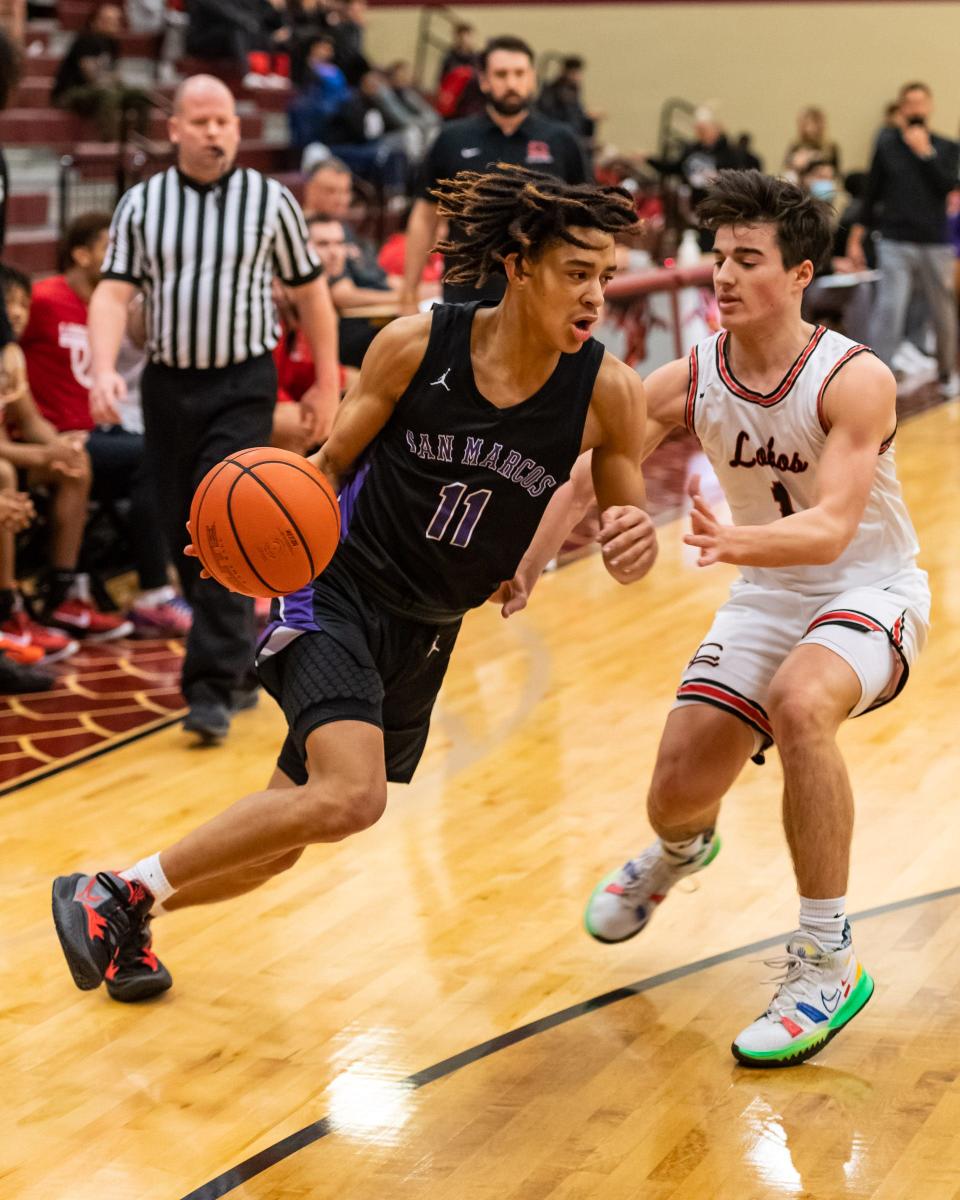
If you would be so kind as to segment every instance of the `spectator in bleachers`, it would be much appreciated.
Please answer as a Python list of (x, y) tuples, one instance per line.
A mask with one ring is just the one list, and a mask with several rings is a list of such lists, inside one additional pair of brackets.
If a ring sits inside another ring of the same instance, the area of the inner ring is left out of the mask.
[(453, 40), (441, 63), (437, 78), (438, 88), (442, 86), (444, 79), (455, 69), (465, 67), (476, 71), (479, 65), (479, 56), (476, 44), (476, 31), (473, 25), (461, 22), (454, 27)]
[(335, 45), (331, 34), (322, 34), (312, 41), (307, 53), (305, 74), (297, 94), (288, 107), (292, 144), (301, 149), (313, 143), (324, 143), (328, 137), (328, 123), (339, 108), (350, 97), (350, 89), (342, 70), (334, 63)]
[(797, 138), (788, 148), (784, 157), (784, 174), (798, 182), (813, 162), (830, 163), (839, 179), (840, 173), (840, 153), (838, 145), (828, 138), (826, 118), (822, 110), (815, 106), (806, 106), (797, 116)]
[[(45, 419), (66, 438), (81, 433), (92, 464), (94, 498), (113, 507), (119, 501), (129, 501), (130, 547), (141, 591), (130, 617), (138, 631), (156, 636), (186, 635), (190, 627), (189, 614), (174, 602), (175, 593), (168, 580), (168, 556), (156, 500), (145, 473), (143, 433), (130, 431), (122, 425), (95, 426), (90, 412), (89, 389), (92, 383), (87, 325), (89, 300), (99, 280), (108, 241), (110, 213), (89, 213), (72, 221), (58, 247), (60, 273), (35, 285), (29, 321), (21, 339), (33, 394)], [(58, 587), (51, 583), (48, 609), (59, 604)]]
[[(439, 223), (437, 199), (431, 194), (440, 180), (454, 177), (461, 169), (482, 169), (486, 164), (502, 162), (556, 175), (569, 183), (583, 183), (590, 172), (580, 144), (569, 129), (533, 111), (537, 83), (532, 48), (518, 37), (504, 36), (490, 40), (481, 55), (481, 85), (485, 98), (484, 114), (445, 123), (423, 163), (416, 199), (407, 224), (407, 249), (401, 305), (408, 313), (417, 309), (422, 274), (436, 240)], [(444, 299), (450, 302), (500, 298), (507, 282), (503, 274), (494, 274), (482, 288), (444, 286)]]
[[(91, 641), (108, 640), (132, 633), (132, 623), (118, 616), (99, 611), (91, 598), (88, 577), (78, 569), (91, 485), (91, 463), (85, 447), (87, 436), (84, 430), (61, 431), (43, 417), (32, 397), (22, 349), (16, 346), (18, 371), (8, 380), (8, 400), (4, 414), (6, 425), (0, 455), (18, 469), (27, 470), (29, 486), (42, 486), (50, 491), (50, 560), (41, 588), (42, 618), (46, 625), (53, 625)], [(31, 282), (19, 272), (6, 267), (2, 279), (7, 309), (15, 335), (22, 338), (29, 322)], [(9, 610), (2, 618), (23, 626), (23, 635), (42, 648), (48, 633), (44, 626), (34, 626), (13, 597), (8, 597)], [(61, 650), (71, 639), (58, 642)]]
[(148, 95), (141, 89), (125, 85), (117, 72), (119, 57), (119, 36), (122, 31), (123, 15), (119, 5), (109, 3), (101, 5), (95, 10), (86, 27), (76, 36), (58, 70), (51, 91), (51, 103), (55, 106), (95, 120), (101, 139), (114, 142), (120, 134), (123, 114), (130, 113), (137, 133), (146, 134), (151, 104)]
[(285, 19), (290, 30), (291, 75), (293, 84), (296, 88), (302, 88), (309, 78), (308, 58), (311, 46), (319, 38), (331, 35), (326, 6), (322, 0), (289, 0), (286, 9)]
[(563, 60), (560, 73), (542, 88), (537, 103), (539, 110), (548, 117), (568, 126), (585, 145), (592, 142), (598, 121), (602, 118), (602, 114), (588, 111), (584, 108), (582, 97), (582, 86), (585, 61), (581, 56), (569, 56)]
[(865, 263), (863, 244), (865, 232), (876, 227), (880, 235), (878, 258), (883, 275), (875, 309), (871, 345), (879, 357), (890, 366), (903, 338), (912, 290), (922, 291), (935, 330), (941, 393), (949, 398), (960, 394), (960, 378), (957, 373), (957, 316), (953, 292), (953, 251), (949, 238), (946, 209), (948, 195), (958, 186), (958, 144), (931, 131), (932, 92), (923, 82), (911, 82), (900, 90), (897, 126), (880, 130), (875, 146), (862, 204), (861, 219), (851, 230), (847, 254), (858, 267)]
[[(0, 457), (0, 594), (16, 591), (15, 546), (15, 534), (29, 527), (36, 514), (29, 494), (18, 490), (19, 485), (15, 468)], [(0, 694), (18, 694), (45, 691), (53, 686), (55, 679), (51, 673), (32, 664), (43, 661), (44, 655), (38, 648), (22, 641), (20, 637), (8, 637), (0, 634)]]
[[(643, 156), (643, 160), (663, 175), (681, 177), (690, 191), (690, 206), (693, 210), (706, 195), (708, 187), (716, 178), (719, 171), (725, 169), (761, 169), (760, 160), (731, 142), (714, 112), (702, 105), (694, 114), (694, 130), (696, 141), (685, 144), (675, 159), (665, 159)], [(699, 236), (700, 250), (709, 251), (713, 243), (713, 233), (701, 229)]]
[(363, 77), (371, 68), (365, 52), (365, 31), (368, 14), (367, 0), (345, 0), (342, 4), (332, 7), (327, 16), (328, 24), (335, 39), (337, 51), (336, 60), (351, 86), (359, 86)]
[[(4, 110), (19, 81), (21, 62), (19, 52), (13, 42), (4, 31), (0, 29), (0, 113)], [(6, 229), (7, 199), (9, 192), (9, 180), (6, 159), (0, 146), (0, 259), (4, 252)], [(0, 353), (13, 338), (2, 297), (0, 295)]]
[(362, 77), (358, 86), (339, 107), (327, 123), (324, 141), (338, 153), (360, 177), (381, 182), (387, 186), (400, 186), (405, 183), (411, 146), (405, 125), (385, 96), (386, 82), (380, 70), (368, 70)]
[(339, 328), (339, 357), (343, 366), (359, 368), (367, 349), (381, 326), (356, 310), (395, 303), (399, 296), (399, 291), (385, 283), (381, 286), (358, 287), (349, 274), (347, 253), (348, 245), (343, 224), (328, 213), (313, 214), (308, 220), (310, 238), (322, 262), (327, 275), (332, 299), (340, 317)]
[(440, 117), (436, 110), (418, 90), (413, 83), (413, 68), (407, 60), (398, 60), (386, 67), (385, 78), (391, 92), (407, 116), (421, 131), (425, 137), (431, 136), (440, 126)]

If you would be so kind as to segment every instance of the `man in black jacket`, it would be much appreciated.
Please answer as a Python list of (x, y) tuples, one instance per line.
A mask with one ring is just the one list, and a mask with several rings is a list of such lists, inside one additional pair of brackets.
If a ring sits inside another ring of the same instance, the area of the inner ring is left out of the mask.
[(852, 227), (847, 254), (859, 269), (865, 264), (863, 240), (866, 229), (879, 231), (878, 264), (883, 274), (873, 320), (871, 346), (888, 366), (902, 341), (911, 293), (916, 289), (925, 297), (936, 334), (941, 391), (948, 397), (960, 394), (957, 372), (957, 319), (953, 287), (953, 251), (948, 238), (946, 198), (958, 185), (958, 143), (929, 131), (933, 95), (926, 84), (915, 82), (901, 87), (896, 124), (878, 134), (862, 204), (860, 222)]

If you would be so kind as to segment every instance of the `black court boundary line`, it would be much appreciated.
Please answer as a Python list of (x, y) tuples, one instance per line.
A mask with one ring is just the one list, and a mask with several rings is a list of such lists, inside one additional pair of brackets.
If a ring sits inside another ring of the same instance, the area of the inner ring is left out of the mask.
[[(722, 964), (784, 943), (790, 933), (783, 933), (677, 967), (576, 1004), (497, 1036), (410, 1075), (401, 1083), (412, 1092), (496, 1053), (557, 1027), (631, 997)], [(329, 1117), (323, 1117), (265, 1149), (184, 1196), (180, 1200), (216, 1200), (299, 1151), (336, 1131)], [(851, 921), (861, 921), (960, 895), (960, 885), (890, 903), (850, 915)]]
[(118, 735), (118, 739), (100, 747), (96, 747), (76, 758), (70, 758), (22, 778), (0, 788), (0, 798), (67, 771), (142, 739), (182, 721), (186, 709), (182, 709), (178, 714), (127, 735)]

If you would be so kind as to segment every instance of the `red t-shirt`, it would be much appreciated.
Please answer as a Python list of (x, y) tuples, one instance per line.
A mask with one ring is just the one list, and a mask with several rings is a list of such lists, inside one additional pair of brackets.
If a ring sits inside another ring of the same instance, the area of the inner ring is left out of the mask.
[(87, 327), (88, 305), (69, 285), (63, 275), (41, 280), (33, 288), (29, 321), (21, 339), (31, 390), (41, 412), (59, 431), (90, 430), (94, 424), (89, 409), (90, 353)]
[(283, 326), (280, 340), (273, 352), (278, 378), (278, 401), (283, 402), (299, 401), (303, 395), (316, 381), (316, 372), (309, 344), (303, 334), (298, 328), (293, 335)]

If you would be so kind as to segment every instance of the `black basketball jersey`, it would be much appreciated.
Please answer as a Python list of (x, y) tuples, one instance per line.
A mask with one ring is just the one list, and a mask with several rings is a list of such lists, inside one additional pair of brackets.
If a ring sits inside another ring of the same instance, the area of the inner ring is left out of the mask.
[(372, 597), (391, 610), (431, 624), (449, 621), (487, 600), (501, 582), (512, 578), (555, 489), (566, 481), (580, 450), (587, 412), (605, 348), (591, 338), (576, 354), (562, 354), (552, 375), (535, 395), (507, 409), (498, 408), (481, 394), (475, 381), (470, 350), (471, 326), (480, 303), (434, 307), (429, 342), (423, 359), (386, 426), (367, 450), (340, 495), (343, 535), (337, 558)]

